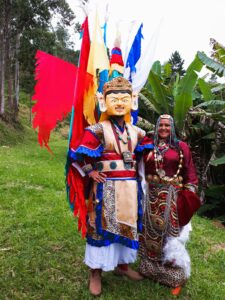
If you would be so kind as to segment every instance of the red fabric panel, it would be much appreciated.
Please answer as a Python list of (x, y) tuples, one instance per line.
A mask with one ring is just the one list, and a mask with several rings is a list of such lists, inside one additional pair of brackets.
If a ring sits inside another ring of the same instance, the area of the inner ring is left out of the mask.
[[(118, 154), (115, 152), (106, 152), (104, 153), (103, 151), (103, 153), (100, 159), (99, 159), (100, 161), (115, 160), (119, 160), (123, 159), (122, 155)], [(136, 160), (136, 156), (134, 153), (132, 156), (133, 160)]]
[[(114, 47), (111, 51), (112, 54), (110, 60), (110, 65), (113, 64), (119, 64), (120, 66), (124, 66), (123, 58), (122, 57), (122, 53), (120, 48), (116, 47)], [(117, 51), (121, 53), (121, 54), (117, 54), (113, 52)]]
[(116, 63), (122, 66), (124, 66), (123, 61), (121, 56), (117, 54), (113, 54), (113, 55), (110, 60), (110, 64), (116, 64)]
[(106, 174), (107, 176), (107, 178), (125, 178), (123, 177), (128, 178), (135, 178), (137, 177), (137, 173), (136, 171), (132, 171), (126, 170), (128, 171), (123, 170), (125, 171), (116, 171), (100, 172)]
[(35, 90), (32, 100), (37, 101), (31, 110), (34, 115), (33, 124), (34, 129), (38, 128), (38, 140), (41, 146), (46, 146), (50, 151), (49, 144), (48, 146), (51, 131), (56, 127), (57, 122), (63, 120), (71, 110), (73, 101), (75, 80), (77, 72), (77, 67), (70, 63), (39, 50), (36, 52), (36, 64), (35, 77), (36, 81)]
[(182, 190), (178, 192), (177, 204), (177, 208), (179, 223), (180, 226), (183, 226), (187, 224), (191, 219), (194, 213), (198, 210), (201, 205), (201, 201), (199, 197), (193, 192), (186, 190)]
[(86, 223), (87, 209), (85, 201), (84, 192), (84, 181), (83, 179), (77, 170), (71, 166), (67, 175), (67, 182), (69, 189), (69, 199), (70, 203), (74, 206), (74, 216), (78, 216), (78, 230), (82, 232), (82, 237), (86, 237)]

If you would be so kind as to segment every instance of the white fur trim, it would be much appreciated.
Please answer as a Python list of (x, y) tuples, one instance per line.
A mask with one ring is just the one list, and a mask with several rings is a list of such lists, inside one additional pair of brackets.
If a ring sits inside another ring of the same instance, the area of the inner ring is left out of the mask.
[(174, 266), (178, 266), (184, 269), (185, 274), (187, 278), (190, 277), (191, 268), (190, 265), (190, 257), (185, 247), (185, 243), (189, 240), (189, 236), (190, 232), (192, 229), (191, 223), (188, 223), (187, 225), (183, 227), (181, 231), (179, 236), (175, 238), (176, 237), (168, 237), (165, 245), (163, 250), (164, 256), (163, 263), (169, 262), (173, 264)]

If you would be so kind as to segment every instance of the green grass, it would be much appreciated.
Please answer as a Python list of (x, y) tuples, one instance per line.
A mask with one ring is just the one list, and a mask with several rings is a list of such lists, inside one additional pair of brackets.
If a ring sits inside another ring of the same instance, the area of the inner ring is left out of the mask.
[[(88, 282), (88, 269), (83, 263), (85, 243), (77, 232), (77, 225), (66, 199), (65, 187), (64, 166), (66, 160), (67, 140), (56, 134), (52, 136), (52, 141), (50, 145), (54, 153), (53, 157), (44, 149), (40, 148), (36, 140), (36, 135), (28, 128), (24, 128), (27, 137), (12, 146), (9, 142), (1, 143), (0, 152), (0, 299), (35, 299), (39, 300), (74, 299), (94, 299), (89, 294), (87, 286)], [(179, 299), (192, 300), (218, 300), (225, 299), (225, 229), (217, 228), (211, 221), (195, 216), (193, 220), (193, 229), (188, 246), (192, 262), (192, 275), (182, 291)], [(98, 299), (144, 299), (160, 300), (165, 299), (174, 299), (167, 287), (162, 286), (147, 279), (141, 282), (134, 282), (114, 276), (111, 271), (103, 274), (103, 295)], [(138, 261), (133, 267), (138, 268)]]

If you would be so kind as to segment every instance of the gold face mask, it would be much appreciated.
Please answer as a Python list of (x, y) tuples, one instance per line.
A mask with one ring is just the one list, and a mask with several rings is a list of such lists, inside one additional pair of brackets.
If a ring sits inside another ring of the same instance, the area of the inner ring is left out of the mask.
[(131, 111), (132, 105), (132, 96), (128, 93), (114, 93), (112, 92), (106, 96), (105, 103), (106, 108), (108, 116), (124, 116)]

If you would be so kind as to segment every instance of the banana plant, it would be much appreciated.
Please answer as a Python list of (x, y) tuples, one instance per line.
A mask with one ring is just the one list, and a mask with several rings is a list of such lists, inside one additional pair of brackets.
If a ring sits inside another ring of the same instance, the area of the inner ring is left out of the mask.
[[(194, 60), (190, 65), (187, 70), (185, 75), (181, 79), (178, 74), (174, 81), (167, 81), (168, 77), (171, 73), (171, 67), (168, 63), (162, 66), (158, 60), (153, 64), (152, 68), (149, 74), (147, 83), (140, 93), (140, 102), (144, 102), (146, 106), (146, 103), (148, 100), (151, 104), (151, 110), (154, 110), (158, 115), (163, 114), (170, 114), (174, 116), (175, 122), (178, 130), (182, 130), (184, 126), (184, 121), (188, 110), (193, 104), (193, 92), (197, 82), (198, 76), (198, 72), (200, 72), (203, 64), (197, 56), (196, 56)], [(140, 113), (143, 118), (144, 116), (142, 115), (143, 110), (141, 110)], [(143, 114), (146, 115), (146, 110)]]
[(188, 111), (193, 105), (193, 92), (197, 82), (198, 78), (198, 72), (200, 72), (203, 66), (203, 64), (197, 55), (196, 54), (195, 58), (188, 68), (185, 75), (184, 76), (180, 81), (177, 87), (177, 91), (174, 100), (174, 115), (175, 123), (179, 131), (184, 129), (184, 121), (186, 117), (186, 115)]
[(197, 55), (198, 57), (201, 61), (209, 70), (213, 72), (220, 77), (225, 76), (225, 65), (223, 63), (215, 61), (215, 60), (209, 57), (203, 52), (197, 52)]

